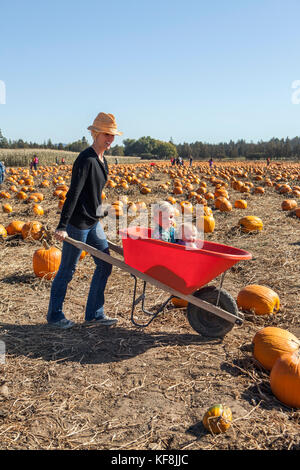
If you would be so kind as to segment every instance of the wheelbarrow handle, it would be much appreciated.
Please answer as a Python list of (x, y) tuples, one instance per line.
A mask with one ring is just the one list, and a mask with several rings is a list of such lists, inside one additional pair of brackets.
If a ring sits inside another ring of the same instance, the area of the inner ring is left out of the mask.
[[(188, 302), (201, 308), (204, 308), (208, 311), (217, 315), (218, 316), (223, 318), (230, 322), (235, 323), (242, 320), (241, 319), (223, 309), (191, 295), (184, 294), (170, 287), (148, 275), (128, 265), (124, 262), (85, 243), (80, 241), (75, 240), (67, 236), (64, 240), (80, 249), (89, 253), (94, 256), (135, 276), (169, 293), (170, 294), (188, 301)], [(115, 249), (118, 245), (112, 244)]]

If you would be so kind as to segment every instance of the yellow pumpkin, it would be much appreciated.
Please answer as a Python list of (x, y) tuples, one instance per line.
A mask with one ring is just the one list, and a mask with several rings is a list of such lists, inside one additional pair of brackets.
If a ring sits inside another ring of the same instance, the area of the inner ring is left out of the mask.
[(37, 204), (36, 203), (33, 207), (33, 212), (37, 215), (42, 215), (44, 214), (44, 210), (41, 205)]
[(203, 418), (203, 424), (205, 428), (213, 434), (217, 434), (226, 432), (231, 425), (232, 419), (232, 413), (230, 408), (221, 404), (215, 404), (207, 410)]
[(0, 238), (6, 238), (7, 236), (7, 232), (5, 227), (1, 224), (0, 225)]
[(205, 234), (206, 233), (210, 233), (214, 232), (215, 226), (215, 220), (213, 216), (211, 215), (205, 215), (203, 216), (198, 218), (196, 225), (198, 230), (201, 231), (203, 230)]
[(2, 205), (2, 209), (4, 213), (11, 213), (13, 210), (12, 206), (8, 203), (6, 203)]

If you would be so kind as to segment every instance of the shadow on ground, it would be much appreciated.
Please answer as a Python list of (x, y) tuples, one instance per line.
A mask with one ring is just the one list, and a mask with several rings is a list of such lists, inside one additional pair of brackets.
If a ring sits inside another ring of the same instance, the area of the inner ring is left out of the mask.
[(4, 323), (0, 323), (0, 340), (4, 341), (6, 355), (25, 356), (32, 358), (41, 358), (45, 360), (62, 362), (69, 361), (90, 364), (116, 362), (135, 357), (150, 349), (169, 346), (177, 346), (215, 344), (219, 344), (221, 340), (203, 338), (197, 334), (176, 334), (160, 332), (150, 334), (141, 329), (128, 329), (120, 326), (106, 327), (98, 325), (88, 326), (78, 325), (68, 330), (58, 330), (46, 324), (28, 325), (30, 324), (20, 325)]

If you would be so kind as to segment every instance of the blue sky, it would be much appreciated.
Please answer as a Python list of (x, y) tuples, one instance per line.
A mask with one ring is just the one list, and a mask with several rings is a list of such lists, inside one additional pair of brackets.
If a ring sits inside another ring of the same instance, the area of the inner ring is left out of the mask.
[(300, 4), (299, 0), (155, 0), (116, 0), (112, 1), (92, 0), (29, 1), (12, 0), (1, 3), (0, 22), (0, 80), (6, 84), (6, 104), (0, 104), (0, 128), (8, 139), (22, 139), (41, 143), (49, 138), (54, 142), (68, 143), (85, 136), (90, 140), (87, 128), (100, 111), (114, 114), (123, 136), (116, 138), (115, 143), (121, 144), (124, 138), (137, 139), (143, 135), (167, 141), (171, 138), (177, 143), (201, 141), (215, 143), (241, 139), (248, 141), (268, 140), (273, 137), (282, 138), (300, 136), (300, 104), (292, 103), (292, 83), (300, 78)]

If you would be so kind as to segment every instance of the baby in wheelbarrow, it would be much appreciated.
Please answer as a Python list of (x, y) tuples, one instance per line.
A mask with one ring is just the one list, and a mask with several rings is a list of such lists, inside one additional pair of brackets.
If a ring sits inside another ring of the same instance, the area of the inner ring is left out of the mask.
[(152, 233), (152, 238), (162, 240), (167, 242), (180, 244), (190, 249), (197, 249), (196, 238), (197, 240), (197, 228), (191, 223), (182, 223), (175, 231), (175, 212), (173, 206), (165, 200), (154, 205), (153, 215), (154, 229)]

